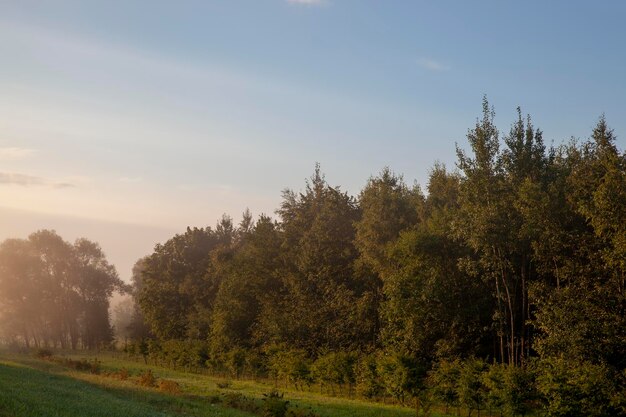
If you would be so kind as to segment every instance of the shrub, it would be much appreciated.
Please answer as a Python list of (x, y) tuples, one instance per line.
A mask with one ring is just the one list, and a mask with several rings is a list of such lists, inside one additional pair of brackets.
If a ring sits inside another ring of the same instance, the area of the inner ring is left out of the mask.
[(604, 417), (624, 415), (615, 405), (615, 401), (619, 384), (606, 366), (583, 361), (559, 359), (541, 359), (541, 368), (537, 382), (537, 386), (545, 401), (545, 409), (549, 417), (576, 417), (580, 416), (599, 417)]
[(181, 393), (180, 385), (176, 382), (171, 380), (164, 379), (160, 379), (158, 382), (157, 386), (159, 391), (171, 394), (173, 394), (177, 395)]
[(335, 385), (347, 384), (351, 387), (355, 382), (355, 371), (356, 355), (344, 352), (333, 352), (319, 357), (313, 364), (311, 368), (313, 377), (322, 384), (330, 386), (334, 395), (334, 389)]
[(379, 358), (377, 365), (377, 370), (387, 393), (404, 404), (406, 394), (417, 399), (426, 387), (425, 382), (426, 372), (426, 368), (425, 364), (407, 355), (392, 352)]
[(505, 374), (505, 408), (510, 416), (524, 415), (531, 411), (533, 402), (537, 398), (536, 385), (536, 373), (535, 368), (532, 363), (524, 368), (509, 366)]
[(151, 370), (148, 370), (143, 373), (139, 375), (138, 384), (145, 387), (155, 387), (156, 385), (156, 378), (152, 372)]
[(274, 390), (267, 394), (264, 394), (263, 403), (263, 417), (286, 417), (287, 413), (288, 407), (289, 402), (283, 399), (284, 394), (279, 393)]
[(365, 355), (360, 358), (356, 366), (356, 385), (357, 393), (362, 396), (370, 399), (379, 397), (383, 391), (383, 387), (377, 369), (377, 363), (375, 355)]
[(50, 359), (53, 355), (52, 351), (50, 349), (44, 348), (38, 348), (36, 352), (36, 356), (41, 359)]
[(507, 397), (505, 382), (506, 374), (508, 373), (508, 369), (507, 365), (501, 364), (493, 364), (488, 366), (486, 370), (482, 375), (482, 382), (485, 388), (486, 393), (485, 396), (485, 403), (490, 411), (497, 410), (502, 414), (502, 411), (505, 405)]
[(297, 389), (301, 389), (303, 385), (310, 385), (312, 381), (310, 366), (310, 361), (304, 351), (300, 350), (284, 350), (279, 347), (273, 347), (269, 353), (268, 367), (270, 372), (270, 376), (276, 379), (283, 379), (285, 382), (294, 384)]
[(129, 371), (125, 368), (123, 368), (118, 372), (118, 376), (120, 380), (127, 380), (129, 377), (130, 376)]
[(244, 371), (246, 363), (246, 351), (241, 348), (233, 348), (226, 356), (226, 365), (232, 377), (237, 378), (237, 379), (241, 377)]
[(483, 382), (483, 374), (487, 369), (485, 362), (479, 359), (468, 359), (462, 364), (461, 369), (458, 387), (459, 400), (470, 410), (478, 410), (479, 413), (485, 406), (487, 390)]
[(89, 372), (93, 374), (99, 374), (101, 370), (101, 362), (97, 359), (93, 359), (92, 361), (84, 360), (75, 360), (68, 358), (59, 359), (54, 360), (54, 361), (77, 371), (84, 372)]
[(251, 398), (247, 397), (240, 393), (229, 392), (222, 395), (223, 399), (223, 403), (226, 407), (233, 408), (249, 412), (255, 414), (259, 413), (259, 408), (255, 400)]
[(459, 390), (458, 384), (460, 376), (460, 370), (461, 366), (458, 360), (451, 361), (441, 360), (434, 367), (429, 376), (429, 383), (432, 387), (434, 399), (445, 405), (445, 415), (450, 407), (457, 407), (457, 413), (460, 404), (458, 392)]

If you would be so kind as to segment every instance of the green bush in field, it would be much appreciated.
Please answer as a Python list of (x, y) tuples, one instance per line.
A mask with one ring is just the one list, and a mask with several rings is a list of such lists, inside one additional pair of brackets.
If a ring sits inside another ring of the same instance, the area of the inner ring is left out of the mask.
[(369, 355), (364, 355), (360, 357), (355, 367), (356, 388), (357, 394), (363, 397), (372, 399), (380, 397), (384, 390), (377, 368), (377, 360), (376, 355), (371, 354)]
[(267, 367), (267, 357), (259, 351), (255, 350), (249, 350), (246, 354), (246, 361), (245, 365), (247, 371), (251, 377), (256, 378), (260, 376), (267, 375), (268, 370)]
[(443, 360), (436, 363), (429, 375), (429, 383), (435, 400), (441, 403), (445, 406), (445, 412), (447, 415), (449, 407), (456, 407), (458, 414), (460, 405), (459, 396), (459, 382), (461, 370), (461, 364), (458, 359), (453, 361)]
[(612, 417), (625, 415), (624, 404), (620, 404), (619, 396), (623, 391), (624, 387), (621, 383), (619, 376), (613, 373), (604, 365), (574, 360), (569, 361), (562, 358), (542, 359), (537, 382), (537, 387), (545, 402), (545, 410), (548, 417)]
[(407, 396), (417, 400), (422, 396), (427, 388), (426, 383), (426, 374), (427, 368), (426, 364), (410, 356), (395, 352), (393, 352), (379, 357), (377, 369), (386, 392), (392, 397), (404, 403)]
[(482, 373), (482, 383), (485, 388), (485, 406), (489, 409), (490, 413), (496, 411), (500, 414), (502, 414), (507, 400), (507, 393), (505, 381), (506, 375), (508, 372), (507, 366), (503, 364), (494, 364), (487, 366), (486, 370)]
[(351, 387), (355, 384), (356, 380), (355, 375), (355, 366), (357, 359), (356, 354), (344, 352), (332, 352), (318, 357), (312, 365), (311, 370), (313, 379), (323, 385), (329, 386), (334, 394), (336, 386), (347, 385)]
[(287, 412), (289, 404), (289, 402), (283, 399), (284, 394), (276, 392), (275, 390), (263, 395), (263, 410), (262, 417), (286, 417)]
[(505, 409), (508, 415), (512, 416), (525, 415), (532, 410), (532, 406), (537, 397), (536, 386), (536, 370), (534, 362), (522, 367), (508, 366), (506, 369), (504, 382), (505, 386)]
[(311, 368), (311, 361), (305, 351), (299, 350), (288, 350), (273, 346), (268, 353), (268, 366), (270, 377), (277, 380), (281, 379), (287, 383), (291, 383), (298, 389), (302, 389), (305, 385), (308, 386), (312, 383)]
[(245, 370), (246, 364), (247, 352), (242, 348), (237, 347), (230, 350), (226, 355), (226, 366), (231, 375), (236, 378), (241, 378)]
[(458, 394), (460, 402), (470, 410), (477, 410), (480, 414), (480, 410), (484, 409), (487, 401), (487, 388), (483, 382), (483, 375), (487, 370), (487, 366), (483, 360), (471, 358), (465, 361), (462, 365), (459, 377)]

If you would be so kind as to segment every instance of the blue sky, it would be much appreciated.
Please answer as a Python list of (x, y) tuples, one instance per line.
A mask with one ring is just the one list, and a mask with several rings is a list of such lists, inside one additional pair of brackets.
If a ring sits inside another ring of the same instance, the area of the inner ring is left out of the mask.
[[(356, 194), (370, 176), (387, 165), (410, 181), (425, 182), (429, 168), (436, 159), (454, 167), (456, 143), (465, 144), (465, 135), (479, 114), (483, 93), (496, 108), (496, 122), (506, 132), (519, 104), (543, 131), (548, 142), (587, 136), (600, 114), (605, 113), (623, 149), (626, 135), (626, 2), (535, 1), (515, 2), (317, 0), (193, 1), (0, 1), (0, 205), (7, 209), (0, 239), (10, 234), (26, 235), (32, 227), (55, 227), (62, 233), (101, 238), (105, 251), (120, 244), (109, 232), (111, 223), (136, 225), (138, 243), (146, 226), (151, 228), (143, 243), (129, 247), (127, 258), (114, 259), (125, 276), (130, 264), (155, 243), (188, 225), (209, 226), (225, 211), (236, 217), (248, 206), (254, 213), (271, 213), (278, 206), (282, 188), (300, 189), (318, 161), (330, 182)], [(82, 230), (67, 228), (71, 218), (81, 218)]]

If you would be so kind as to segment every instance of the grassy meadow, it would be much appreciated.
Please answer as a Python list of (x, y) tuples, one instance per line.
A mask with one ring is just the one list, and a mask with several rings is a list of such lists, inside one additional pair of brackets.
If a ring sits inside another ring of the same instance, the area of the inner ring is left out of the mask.
[[(272, 391), (272, 384), (245, 380), (227, 380), (209, 376), (163, 368), (132, 361), (110, 353), (97, 354), (97, 358), (100, 363), (100, 371), (97, 375), (84, 371), (77, 371), (58, 362), (36, 358), (32, 355), (0, 352), (0, 417), (84, 416), (103, 417), (217, 416), (232, 417), (264, 415), (261, 408), (245, 412), (246, 406), (240, 399), (244, 396), (248, 404), (263, 404), (264, 395)], [(414, 416), (416, 411), (412, 408), (374, 403), (361, 400), (336, 397), (314, 392), (280, 388), (294, 416), (351, 417), (389, 417)], [(150, 369), (156, 378), (176, 382), (179, 392), (162, 392), (156, 387), (138, 386), (138, 379)], [(76, 360), (93, 360), (96, 356), (80, 354), (66, 356)], [(122, 369), (128, 370), (128, 377), (123, 380), (114, 376)], [(433, 417), (442, 416), (441, 412), (432, 412)]]

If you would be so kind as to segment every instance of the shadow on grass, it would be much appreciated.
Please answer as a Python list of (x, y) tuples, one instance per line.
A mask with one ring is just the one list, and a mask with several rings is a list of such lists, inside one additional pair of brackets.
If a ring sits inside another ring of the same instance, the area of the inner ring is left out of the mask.
[(223, 416), (242, 417), (251, 415), (237, 410), (230, 410), (210, 404), (208, 400), (172, 396), (134, 387), (114, 386), (122, 382), (102, 378), (102, 384), (47, 372), (18, 364), (0, 363), (0, 417), (34, 417), (47, 416), (70, 417), (86, 416), (93, 417), (160, 417), (177, 416), (182, 414), (200, 416)]

